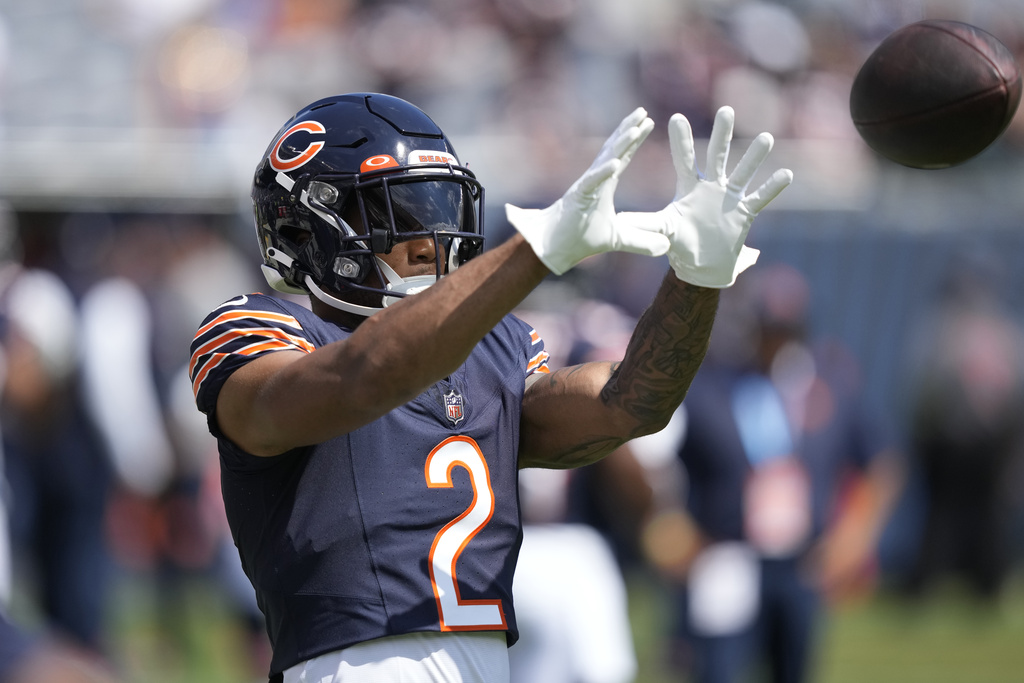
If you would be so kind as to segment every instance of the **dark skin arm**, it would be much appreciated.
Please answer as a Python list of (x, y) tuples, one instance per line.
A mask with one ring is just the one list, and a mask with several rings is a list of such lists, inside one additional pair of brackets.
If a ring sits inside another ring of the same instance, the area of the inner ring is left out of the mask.
[[(432, 384), (454, 372), (463, 363), (478, 341), (550, 273), (519, 235), (472, 260), (422, 293), (409, 297), (362, 321), (350, 337), (307, 354), (300, 352), (279, 352), (260, 357), (234, 372), (224, 384), (217, 401), (217, 421), (224, 434), (245, 451), (260, 456), (273, 456), (301, 446), (322, 442), (358, 428), (415, 398)], [(433, 264), (433, 253), (422, 262)]]
[[(406, 299), (363, 321), (349, 338), (324, 347), (313, 353), (279, 352), (256, 359), (233, 373), (221, 390), (217, 406), (217, 421), (224, 434), (247, 452), (260, 456), (271, 456), (348, 433), (416, 397), (434, 383), (455, 371), (465, 361), (475, 344), (549, 273), (519, 235), (472, 261), (421, 294)], [(652, 305), (639, 322), (622, 362), (596, 362), (563, 369), (532, 382), (524, 396), (519, 465), (567, 468), (595, 462), (631, 438), (660, 429), (679, 405), (704, 355), (717, 304), (718, 290), (690, 286), (669, 273)]]
[(669, 271), (654, 300), (637, 324), (622, 362), (595, 362), (566, 368), (541, 376), (530, 384), (524, 397), (519, 460), (519, 467), (571, 468), (597, 461), (630, 439), (662, 429), (680, 404), (705, 355), (718, 304), (719, 290), (693, 286), (681, 281)]

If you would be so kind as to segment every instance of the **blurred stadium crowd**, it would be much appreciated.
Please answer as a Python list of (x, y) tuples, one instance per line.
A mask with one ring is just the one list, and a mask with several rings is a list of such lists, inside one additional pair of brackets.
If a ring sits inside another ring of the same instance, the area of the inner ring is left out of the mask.
[[(768, 129), (778, 139), (770, 168), (791, 167), (797, 181), (758, 221), (750, 238), (765, 264), (788, 265), (807, 281), (807, 334), (840, 347), (872, 413), (894, 434), (908, 461), (908, 481), (878, 547), (879, 580), (921, 587), (917, 558), (931, 508), (914, 395), (939, 324), (978, 332), (947, 343), (967, 356), (961, 368), (987, 417), (957, 434), (970, 458), (999, 449), (994, 479), (1003, 487), (999, 539), (1014, 567), (1024, 552), (1024, 474), (1017, 451), (1019, 412), (1003, 423), (1024, 385), (1019, 327), (1024, 323), (1024, 116), (1018, 115), (1001, 141), (965, 166), (938, 172), (909, 171), (877, 159), (859, 140), (847, 114), (848, 88), (862, 60), (887, 33), (924, 17), (969, 21), (992, 32), (1018, 55), (1024, 55), (1024, 5), (1014, 0), (404, 0), (0, 0), (0, 298), (5, 386), (0, 417), (7, 483), (0, 495), (9, 516), (12, 558), (0, 557), (0, 588), (25, 622), (54, 629), (100, 657), (111, 658), (109, 624), (112, 589), (118, 576), (144, 576), (173, 600), (175, 581), (184, 574), (217, 577), (252, 636), (253, 679), (259, 678), (263, 628), (230, 543), (219, 502), (216, 456), (184, 372), (191, 335), (204, 314), (227, 297), (261, 288), (247, 192), (254, 164), (279, 126), (298, 108), (329, 93), (378, 90), (406, 98), (431, 114), (487, 188), (489, 241), (508, 236), (501, 204), (547, 205), (585, 168), (602, 137), (634, 106), (646, 106), (658, 126), (625, 175), (616, 198), (620, 209), (661, 207), (675, 187), (664, 128), (671, 113), (684, 112), (701, 138), (720, 104), (736, 108), (739, 139)], [(544, 285), (521, 311), (545, 336), (555, 364), (620, 347), (665, 270), (643, 259), (608, 255)], [(625, 529), (605, 527), (628, 570), (648, 563), (637, 542), (643, 512)], [(933, 312), (952, 299), (958, 323), (939, 323)], [(930, 406), (932, 422), (948, 422), (941, 407)]]

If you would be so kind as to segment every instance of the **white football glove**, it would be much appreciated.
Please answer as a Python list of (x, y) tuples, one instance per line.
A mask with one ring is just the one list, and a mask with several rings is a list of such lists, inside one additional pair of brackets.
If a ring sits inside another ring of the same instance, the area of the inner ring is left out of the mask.
[(670, 238), (669, 262), (678, 278), (691, 284), (713, 288), (732, 286), (737, 275), (755, 262), (759, 252), (744, 245), (754, 217), (793, 181), (793, 173), (787, 169), (776, 170), (763, 184), (750, 194), (744, 194), (747, 186), (771, 150), (775, 139), (768, 133), (762, 133), (755, 138), (730, 176), (726, 176), (726, 166), (733, 133), (735, 115), (732, 107), (724, 106), (717, 111), (707, 151), (707, 178), (702, 178), (696, 166), (692, 132), (688, 119), (677, 113), (669, 121), (670, 149), (677, 176), (675, 198), (665, 209), (650, 213), (619, 213), (615, 221), (619, 231), (648, 230), (662, 233)]
[(643, 108), (638, 108), (624, 119), (604, 144), (591, 166), (555, 203), (544, 209), (525, 209), (506, 203), (506, 216), (511, 225), (523, 235), (541, 261), (556, 275), (561, 275), (588, 256), (611, 251), (623, 251), (654, 256), (666, 254), (670, 242), (663, 234), (628, 224), (618, 225), (615, 219), (613, 197), (619, 177), (640, 145), (652, 130), (654, 124)]

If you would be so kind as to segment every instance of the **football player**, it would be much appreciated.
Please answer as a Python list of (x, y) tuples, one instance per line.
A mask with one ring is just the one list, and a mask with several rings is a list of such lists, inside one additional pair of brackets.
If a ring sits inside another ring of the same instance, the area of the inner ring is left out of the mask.
[[(731, 175), (725, 173), (734, 115), (728, 106), (719, 111), (710, 144), (706, 179), (696, 168), (691, 130), (681, 114), (668, 123), (677, 176), (677, 197), (660, 212), (616, 214), (612, 197), (620, 175), (654, 124), (641, 107), (628, 115), (603, 145), (594, 163), (558, 201), (543, 210), (505, 207), (517, 235), (483, 250), (483, 189), (433, 120), (408, 102), (382, 94), (355, 93), (322, 99), (301, 110), (276, 135), (256, 169), (252, 192), (263, 271), (274, 290), (309, 295), (309, 308), (281, 298), (250, 293), (225, 302), (205, 319), (193, 339), (190, 373), (198, 406), (219, 442), (223, 494), (232, 534), (266, 620), (273, 651), (270, 676), (275, 681), (508, 681), (508, 647), (518, 639), (511, 589), (521, 534), (516, 484), (519, 467), (577, 467), (595, 461), (631, 438), (661, 429), (679, 405), (705, 353), (719, 294), (757, 255), (743, 244), (754, 218), (793, 178), (782, 169), (748, 195), (747, 185), (773, 146), (769, 133), (756, 138)], [(588, 256), (615, 250), (668, 257), (672, 267), (621, 360), (552, 370), (539, 335), (509, 313), (545, 276), (563, 273)]]

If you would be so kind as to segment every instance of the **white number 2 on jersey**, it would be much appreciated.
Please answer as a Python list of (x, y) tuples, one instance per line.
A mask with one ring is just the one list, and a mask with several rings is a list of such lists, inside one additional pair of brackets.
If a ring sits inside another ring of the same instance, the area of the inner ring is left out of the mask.
[(440, 443), (427, 457), (425, 468), (426, 481), (430, 488), (451, 488), (453, 484), (451, 474), (454, 467), (461, 466), (469, 472), (474, 498), (468, 509), (441, 529), (435, 537), (429, 554), (429, 570), (433, 589), (438, 607), (441, 631), (482, 630), (490, 628), (507, 628), (500, 600), (464, 600), (460, 597), (456, 574), (456, 564), (461, 553), (474, 536), (489, 522), (494, 511), (494, 496), (486, 463), (477, 443), (473, 439), (463, 436), (453, 436)]

